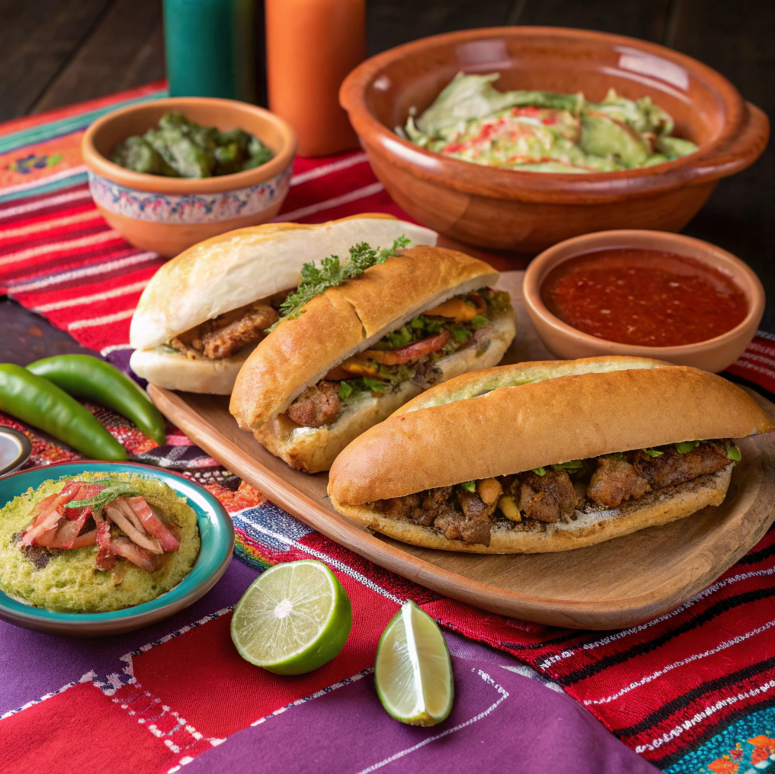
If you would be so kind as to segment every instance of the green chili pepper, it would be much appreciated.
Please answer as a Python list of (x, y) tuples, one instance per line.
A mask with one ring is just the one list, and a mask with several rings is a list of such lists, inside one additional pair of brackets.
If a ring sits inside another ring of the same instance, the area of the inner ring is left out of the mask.
[(101, 424), (90, 412), (52, 382), (14, 364), (0, 364), (0, 410), (38, 428), (69, 445), (91, 458), (102, 460), (123, 460), (127, 458), (126, 450)]
[(74, 354), (50, 357), (35, 362), (27, 366), (28, 370), (40, 377), (44, 377), (72, 396), (89, 401), (113, 410), (127, 417), (144, 433), (161, 445), (166, 441), (165, 421), (163, 416), (135, 382), (108, 363), (91, 356)]

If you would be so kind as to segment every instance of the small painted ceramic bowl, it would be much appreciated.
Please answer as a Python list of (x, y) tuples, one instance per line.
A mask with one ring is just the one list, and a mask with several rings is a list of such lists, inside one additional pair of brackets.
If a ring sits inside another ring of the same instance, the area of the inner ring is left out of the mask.
[[(722, 371), (737, 360), (754, 337), (765, 308), (765, 292), (760, 280), (748, 265), (733, 255), (707, 242), (681, 235), (657, 231), (619, 230), (589, 234), (564, 241), (546, 250), (531, 262), (525, 274), (523, 291), (526, 308), (540, 338), (550, 352), (562, 360), (598, 356), (615, 356), (624, 355), (655, 358), (716, 373)], [(541, 297), (541, 286), (548, 273), (556, 266), (576, 256), (598, 250), (623, 247), (663, 251), (699, 260), (726, 273), (743, 292), (748, 302), (748, 312), (740, 324), (720, 336), (692, 344), (668, 347), (648, 347), (611, 342), (582, 332), (565, 323), (549, 311)]]
[[(295, 132), (287, 122), (264, 109), (247, 103), (213, 98), (166, 98), (122, 108), (100, 118), (89, 127), (82, 140), (82, 154), (88, 170), (90, 190), (96, 205), (108, 223), (136, 247), (170, 257), (207, 238), (235, 229), (267, 222), (276, 217), (288, 191), (297, 144)], [(112, 163), (109, 158), (114, 147), (129, 136), (141, 135), (148, 129), (157, 125), (160, 116), (174, 110), (203, 126), (214, 126), (223, 131), (239, 128), (258, 137), (274, 152), (274, 157), (265, 164), (247, 171), (201, 179), (172, 178), (134, 172)]]
[(231, 560), (235, 537), (233, 525), (228, 514), (216, 498), (199, 485), (180, 475), (154, 467), (133, 463), (76, 462), (51, 465), (8, 476), (0, 481), (0, 509), (15, 497), (51, 479), (67, 476), (76, 476), (84, 472), (134, 473), (159, 479), (187, 499), (187, 503), (197, 514), (201, 543), (200, 552), (190, 573), (174, 588), (147, 603), (111, 612), (87, 614), (53, 612), (27, 604), (0, 592), (0, 618), (16, 625), (41, 631), (78, 636), (92, 636), (113, 635), (135, 630), (167, 618), (194, 603), (210, 590), (225, 572)]

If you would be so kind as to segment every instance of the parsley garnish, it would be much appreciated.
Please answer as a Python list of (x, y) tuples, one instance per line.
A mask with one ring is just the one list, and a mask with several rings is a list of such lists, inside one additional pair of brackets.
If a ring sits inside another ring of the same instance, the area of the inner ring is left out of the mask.
[(381, 381), (367, 377), (363, 377), (363, 382), (367, 388), (374, 392), (384, 392), (387, 388), (388, 385)]
[(674, 444), (676, 451), (680, 454), (684, 454), (688, 453), (699, 446), (701, 441), (692, 441), (682, 442)]
[(472, 493), (476, 491), (476, 481), (466, 481), (468, 482), (463, 482), (459, 484), (460, 487)]
[(390, 257), (398, 254), (398, 250), (407, 246), (411, 242), (407, 237), (401, 236), (394, 241), (392, 247), (374, 249), (364, 242), (350, 248), (350, 261), (343, 266), (338, 256), (333, 255), (322, 260), (320, 268), (316, 267), (314, 262), (304, 264), (301, 273), (301, 281), (297, 289), (289, 294), (280, 306), (280, 319), (266, 331), (271, 332), (283, 321), (297, 318), (301, 312), (302, 307), (315, 297), (324, 293), (327, 289), (341, 285), (348, 280), (355, 278), (371, 267), (383, 263)]

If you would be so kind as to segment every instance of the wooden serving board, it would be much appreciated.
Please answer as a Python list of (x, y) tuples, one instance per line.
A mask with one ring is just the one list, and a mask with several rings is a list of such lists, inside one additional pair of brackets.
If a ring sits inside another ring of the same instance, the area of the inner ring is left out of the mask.
[[(593, 629), (611, 629), (635, 625), (674, 609), (716, 579), (761, 539), (775, 517), (775, 447), (769, 437), (742, 440), (743, 461), (736, 467), (725, 503), (662, 527), (652, 528), (586, 548), (561, 553), (522, 555), (475, 555), (419, 548), (373, 533), (337, 513), (326, 498), (327, 474), (309, 475), (292, 469), (264, 449), (248, 432), (240, 431), (228, 411), (228, 398), (173, 392), (151, 386), (148, 390), (159, 409), (201, 447), (280, 506), (323, 534), (383, 567), (448, 596), (495, 613), (563, 627)], [(511, 292), (518, 314), (518, 338), (503, 362), (553, 359), (538, 339), (522, 304), (521, 287), (523, 272), (503, 273), (499, 286)], [(775, 418), (775, 405), (755, 395), (768, 413)]]

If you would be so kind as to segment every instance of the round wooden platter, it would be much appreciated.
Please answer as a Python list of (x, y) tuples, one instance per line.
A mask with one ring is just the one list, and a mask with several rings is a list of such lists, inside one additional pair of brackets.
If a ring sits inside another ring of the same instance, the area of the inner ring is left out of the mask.
[[(632, 626), (672, 610), (709, 585), (755, 545), (767, 531), (775, 516), (775, 446), (769, 436), (742, 440), (743, 461), (736, 466), (725, 503), (669, 525), (649, 529), (584, 549), (550, 554), (504, 555), (476, 555), (419, 548), (372, 533), (335, 512), (326, 496), (327, 474), (309, 475), (292, 469), (264, 449), (249, 433), (239, 430), (228, 410), (228, 398), (173, 392), (151, 386), (148, 390), (159, 409), (201, 447), (280, 506), (330, 538), (383, 567), (448, 596), (502, 615), (563, 627), (604, 630)], [(518, 312), (519, 324), (517, 341), (503, 362), (551, 358), (535, 335), (521, 301), (522, 272), (503, 273), (500, 285), (511, 293)], [(766, 410), (775, 418), (775, 405), (754, 394)]]

